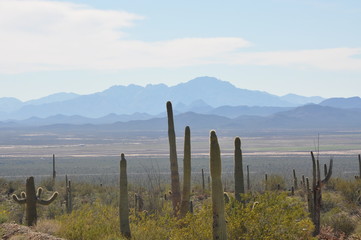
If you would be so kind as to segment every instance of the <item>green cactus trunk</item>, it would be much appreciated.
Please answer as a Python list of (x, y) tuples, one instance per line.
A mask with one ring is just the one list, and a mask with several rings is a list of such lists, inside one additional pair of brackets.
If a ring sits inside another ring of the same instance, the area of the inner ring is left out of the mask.
[(226, 225), (225, 218), (225, 208), (222, 182), (221, 177), (221, 170), (222, 172), (220, 150), (217, 137), (215, 131), (211, 131), (210, 136), (210, 170), (211, 174), (212, 194), (212, 201), (213, 223), (213, 232), (212, 230), (214, 240), (223, 240), (227, 239)]
[(31, 177), (26, 180), (26, 204), (27, 202), (26, 211), (26, 222), (28, 226), (32, 226), (36, 224), (37, 220), (37, 212), (36, 203), (37, 199), (36, 194), (34, 179), (35, 178)]
[(293, 178), (294, 186), (294, 190), (297, 190), (298, 188), (298, 180), (296, 174), (295, 169), (293, 169)]
[(241, 195), (239, 194), (243, 194), (245, 193), (244, 184), (243, 165), (242, 153), (241, 148), (241, 141), (239, 137), (236, 137), (235, 140), (234, 162), (234, 167), (235, 189), (235, 198), (237, 201), (241, 201)]
[(56, 175), (55, 164), (55, 154), (53, 154), (53, 183), (55, 184)]
[(359, 153), (358, 157), (359, 165), (359, 179), (361, 179), (361, 156)]
[(27, 226), (32, 226), (36, 224), (37, 220), (37, 209), (36, 207), (37, 203), (43, 205), (48, 205), (55, 200), (58, 195), (58, 192), (54, 192), (52, 196), (47, 200), (41, 200), (40, 197), (41, 199), (42, 188), (38, 188), (36, 193), (35, 188), (34, 177), (30, 177), (26, 179), (26, 191), (21, 193), (21, 197), (19, 198), (16, 194), (12, 195), (14, 201), (15, 201), (20, 204), (26, 204), (26, 220)]
[(128, 193), (127, 172), (127, 163), (123, 153), (121, 154), (120, 167), (120, 188), (119, 207), (120, 227), (120, 231), (123, 236), (127, 238), (131, 238), (131, 234), (129, 222), (129, 216), (128, 197)]
[(246, 169), (247, 167), (247, 190), (249, 193), (251, 188), (250, 183), (250, 176), (249, 169), (249, 165), (247, 165)]
[(311, 207), (310, 211), (312, 220), (315, 226), (315, 229), (313, 233), (314, 237), (320, 233), (320, 221), (322, 198), (322, 187), (328, 182), (331, 177), (332, 173), (333, 162), (332, 158), (330, 161), (329, 170), (327, 171), (327, 175), (322, 181), (321, 178), (319, 160), (315, 160), (315, 158), (313, 152), (311, 152), (313, 171), (312, 197)]
[(184, 150), (184, 154), (183, 169), (184, 173), (183, 182), (183, 188), (182, 201), (181, 205), (180, 214), (182, 217), (185, 216), (190, 209), (190, 202), (191, 178), (191, 152), (190, 133), (190, 129), (188, 125), (185, 129)]
[(66, 211), (68, 214), (72, 212), (72, 193), (71, 182), (72, 181), (68, 180), (67, 174), (65, 177), (66, 186), (65, 191), (66, 191), (65, 196), (66, 207)]
[(202, 192), (204, 195), (205, 189), (205, 179), (204, 170), (202, 167), (201, 171), (202, 181)]
[(176, 139), (174, 125), (173, 114), (172, 105), (170, 101), (168, 101), (166, 105), (167, 109), (168, 123), (168, 134), (170, 153), (170, 160), (171, 180), (172, 200), (174, 215), (177, 216), (178, 214), (181, 201), (180, 185), (179, 178), (178, 165), (177, 158), (176, 143)]

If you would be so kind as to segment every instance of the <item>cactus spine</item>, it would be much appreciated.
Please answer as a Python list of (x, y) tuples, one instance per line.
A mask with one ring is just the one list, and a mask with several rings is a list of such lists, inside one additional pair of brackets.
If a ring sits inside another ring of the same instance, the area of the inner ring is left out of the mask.
[(313, 177), (312, 192), (311, 213), (311, 217), (314, 224), (315, 225), (314, 236), (318, 235), (320, 232), (320, 214), (321, 210), (322, 194), (322, 187), (328, 182), (331, 177), (332, 173), (333, 160), (331, 158), (330, 162), (329, 169), (327, 172), (327, 176), (322, 180), (321, 179), (319, 160), (315, 160), (315, 158), (313, 152), (311, 151), (312, 162), (313, 170)]
[(241, 146), (241, 141), (239, 137), (236, 137), (235, 140), (234, 162), (234, 167), (235, 189), (235, 198), (237, 201), (241, 201), (241, 195), (239, 194), (243, 194), (245, 193), (244, 184), (243, 165), (242, 153)]
[(176, 143), (176, 139), (174, 125), (173, 114), (172, 105), (170, 101), (168, 101), (166, 105), (167, 109), (168, 123), (168, 134), (170, 153), (170, 162), (171, 178), (172, 200), (174, 215), (177, 216), (181, 201), (180, 186), (179, 178), (178, 165), (177, 158)]
[(222, 183), (221, 176), (221, 161), (220, 150), (217, 137), (215, 131), (211, 131), (210, 136), (210, 170), (211, 174), (212, 194), (212, 201), (213, 223), (213, 240), (223, 240), (227, 239), (225, 216), (224, 200)]
[(184, 150), (183, 171), (184, 171), (183, 184), (183, 190), (181, 207), (180, 212), (181, 216), (185, 216), (188, 211), (189, 213), (190, 206), (190, 202), (189, 204), (190, 199), (191, 181), (191, 152), (190, 133), (190, 129), (188, 125), (185, 129)]
[(34, 177), (30, 176), (32, 177), (27, 178), (26, 181), (26, 192), (22, 192), (20, 199), (17, 195), (13, 194), (12, 196), (14, 201), (15, 201), (20, 204), (26, 204), (26, 222), (28, 226), (32, 226), (36, 224), (37, 220), (37, 210), (36, 205), (37, 203), (43, 205), (48, 205), (54, 201), (58, 195), (58, 192), (54, 192), (51, 197), (47, 200), (44, 200), (40, 199), (43, 190), (40, 186), (35, 192), (35, 188)]
[(120, 167), (120, 193), (119, 208), (120, 226), (120, 230), (122, 235), (127, 238), (131, 238), (131, 233), (129, 223), (129, 217), (128, 198), (128, 194), (127, 173), (127, 163), (123, 153), (121, 154)]

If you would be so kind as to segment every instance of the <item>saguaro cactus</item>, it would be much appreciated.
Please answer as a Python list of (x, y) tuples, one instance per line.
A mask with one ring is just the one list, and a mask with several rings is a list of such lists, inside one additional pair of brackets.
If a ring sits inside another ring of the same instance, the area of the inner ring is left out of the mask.
[(44, 200), (40, 199), (43, 189), (40, 187), (35, 191), (34, 177), (30, 176), (32, 177), (27, 178), (26, 181), (26, 192), (22, 192), (20, 197), (14, 194), (12, 196), (14, 200), (15, 201), (20, 204), (26, 204), (26, 222), (28, 226), (32, 226), (36, 224), (37, 220), (37, 210), (36, 205), (37, 203), (43, 205), (48, 205), (55, 200), (58, 195), (58, 192), (54, 192), (51, 197), (47, 200)]
[(361, 156), (359, 153), (358, 157), (359, 165), (359, 179), (361, 179)]
[(226, 227), (224, 202), (223, 189), (221, 177), (221, 170), (222, 172), (221, 161), (220, 150), (217, 137), (215, 131), (211, 131), (210, 136), (210, 166), (212, 189), (212, 201), (213, 223), (213, 240), (222, 240), (227, 239)]
[(66, 186), (65, 184), (65, 197), (66, 209), (67, 213), (71, 213), (72, 211), (72, 193), (71, 182), (72, 181), (68, 180), (67, 174), (65, 177)]
[(321, 175), (320, 171), (319, 160), (315, 160), (315, 158), (313, 152), (311, 151), (312, 162), (313, 170), (313, 177), (312, 192), (311, 213), (311, 217), (314, 224), (315, 225), (314, 236), (318, 235), (320, 232), (320, 215), (322, 199), (322, 187), (328, 182), (331, 177), (332, 173), (333, 160), (331, 158), (330, 162), (329, 169), (327, 172), (327, 176), (322, 180), (321, 179)]
[(53, 154), (53, 182), (55, 183), (56, 176), (55, 163), (55, 154)]
[(188, 211), (189, 213), (190, 206), (190, 202), (189, 204), (190, 199), (191, 179), (191, 152), (190, 133), (190, 129), (188, 125), (185, 129), (184, 148), (184, 152), (183, 169), (184, 173), (183, 182), (183, 190), (181, 208), (180, 212), (181, 216), (185, 216)]
[(293, 184), (294, 186), (294, 190), (297, 190), (298, 188), (298, 180), (296, 174), (295, 169), (293, 169), (293, 180), (294, 184)]
[(205, 191), (205, 179), (204, 170), (202, 167), (201, 171), (202, 181), (202, 190), (204, 194)]
[(171, 180), (172, 200), (174, 215), (177, 215), (180, 206), (181, 200), (180, 186), (179, 177), (176, 146), (176, 139), (174, 125), (173, 114), (172, 105), (170, 101), (168, 101), (166, 105), (167, 109), (168, 123), (168, 134), (170, 153), (170, 160)]
[(236, 137), (235, 140), (234, 162), (234, 167), (235, 189), (235, 199), (239, 201), (241, 201), (241, 197), (240, 194), (244, 194), (245, 193), (244, 184), (243, 165), (242, 153), (241, 146), (241, 141), (239, 137)]
[(250, 190), (250, 186), (251, 188), (250, 183), (250, 178), (249, 165), (247, 165), (246, 169), (247, 167), (247, 190), (249, 193)]
[(128, 193), (127, 172), (127, 163), (123, 153), (121, 154), (120, 167), (120, 190), (119, 207), (120, 227), (121, 234), (125, 237), (127, 238), (131, 238), (131, 233), (129, 223), (129, 216), (128, 197)]

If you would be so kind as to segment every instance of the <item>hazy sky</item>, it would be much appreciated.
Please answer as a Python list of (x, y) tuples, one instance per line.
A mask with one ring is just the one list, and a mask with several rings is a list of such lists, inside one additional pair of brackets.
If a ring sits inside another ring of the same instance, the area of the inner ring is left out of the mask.
[(122, 85), (135, 84), (141, 85), (163, 83), (171, 86), (181, 82), (185, 82), (199, 76), (211, 76), (227, 81), (241, 88), (261, 90), (278, 95), (294, 93), (306, 96), (340, 97), (361, 96), (361, 0), (229, 0), (225, 1), (213, 0), (184, 0), (180, 1), (140, 0), (82, 0), (64, 1), (0, 0), (0, 97), (14, 97), (24, 100), (37, 98), (58, 92), (73, 92), (83, 94), (101, 91), (113, 85)]

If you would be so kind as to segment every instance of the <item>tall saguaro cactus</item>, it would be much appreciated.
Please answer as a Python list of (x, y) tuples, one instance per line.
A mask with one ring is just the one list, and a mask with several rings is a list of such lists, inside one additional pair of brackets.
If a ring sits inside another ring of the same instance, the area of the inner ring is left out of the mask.
[(332, 173), (333, 162), (332, 158), (330, 161), (329, 170), (327, 171), (327, 175), (322, 181), (321, 178), (319, 160), (315, 160), (315, 158), (313, 152), (311, 151), (312, 162), (313, 170), (312, 194), (311, 209), (311, 217), (314, 224), (315, 225), (314, 236), (318, 235), (320, 232), (320, 217), (322, 198), (322, 187), (328, 182), (331, 177)]
[(296, 190), (298, 189), (298, 180), (296, 174), (295, 169), (293, 169), (293, 180), (294, 184), (293, 182), (294, 190)]
[(55, 154), (53, 154), (53, 182), (55, 183), (56, 176), (55, 163)]
[(170, 101), (168, 101), (166, 105), (167, 109), (168, 123), (168, 134), (170, 153), (170, 160), (171, 180), (172, 200), (174, 215), (177, 215), (180, 206), (181, 200), (180, 186), (179, 177), (176, 146), (176, 139), (174, 125), (173, 114), (172, 105)]
[(123, 153), (121, 154), (120, 167), (120, 190), (119, 207), (120, 227), (121, 234), (127, 238), (131, 238), (131, 233), (129, 223), (129, 216), (128, 197), (128, 193), (127, 172), (127, 163)]
[(32, 177), (27, 178), (26, 181), (26, 192), (22, 192), (20, 197), (14, 194), (12, 196), (14, 200), (15, 201), (20, 204), (26, 204), (26, 222), (28, 226), (32, 226), (36, 224), (37, 220), (37, 211), (36, 204), (47, 205), (48, 205), (54, 201), (58, 195), (58, 192), (54, 192), (51, 197), (47, 200), (44, 200), (40, 199), (43, 190), (40, 186), (35, 192), (35, 188), (34, 177), (30, 176)]
[(184, 152), (183, 169), (184, 173), (183, 182), (183, 190), (181, 207), (180, 212), (181, 216), (185, 216), (188, 211), (189, 213), (190, 207), (190, 200), (191, 180), (191, 152), (190, 133), (190, 129), (188, 125), (185, 129), (184, 148)]
[(65, 197), (66, 209), (67, 213), (71, 213), (72, 211), (72, 193), (71, 182), (72, 181), (68, 180), (67, 174), (65, 177), (66, 186), (65, 184)]
[(359, 179), (361, 179), (361, 156), (359, 153), (358, 157), (359, 165)]
[(250, 178), (249, 165), (246, 166), (247, 170), (247, 191), (250, 192)]
[(213, 240), (223, 240), (227, 239), (226, 227), (225, 216), (225, 210), (223, 193), (223, 189), (221, 177), (221, 170), (222, 172), (220, 149), (215, 131), (210, 131), (210, 167), (212, 187), (212, 201), (213, 223)]
[(241, 141), (239, 137), (236, 137), (235, 140), (234, 162), (234, 168), (235, 188), (235, 196), (236, 200), (241, 201), (241, 197), (240, 194), (244, 194), (245, 193), (244, 184), (243, 164), (241, 145)]

